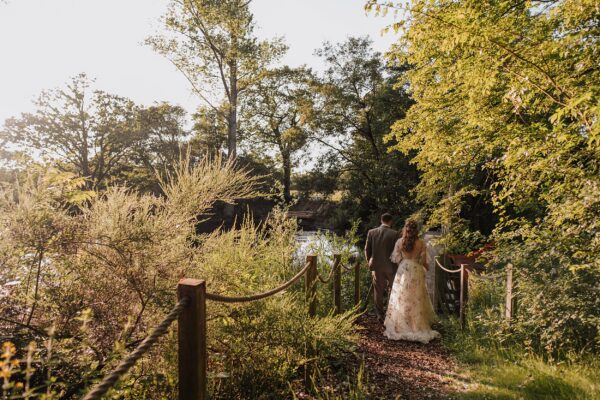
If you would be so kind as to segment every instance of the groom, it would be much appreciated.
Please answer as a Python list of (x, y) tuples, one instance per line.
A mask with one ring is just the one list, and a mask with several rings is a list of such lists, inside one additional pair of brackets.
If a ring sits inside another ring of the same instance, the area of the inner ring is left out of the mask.
[(374, 293), (374, 298), (377, 318), (380, 323), (384, 323), (384, 307), (383, 300), (385, 291), (391, 289), (394, 279), (397, 267), (390, 259), (392, 253), (399, 234), (396, 230), (392, 229), (393, 220), (390, 214), (386, 213), (381, 216), (381, 225), (377, 228), (368, 231), (365, 249), (365, 256), (372, 274)]

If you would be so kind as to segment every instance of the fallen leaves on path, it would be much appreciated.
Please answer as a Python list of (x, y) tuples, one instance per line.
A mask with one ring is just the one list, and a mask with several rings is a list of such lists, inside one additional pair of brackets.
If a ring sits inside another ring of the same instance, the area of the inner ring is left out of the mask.
[(439, 340), (426, 344), (404, 341), (395, 341), (387, 339), (383, 334), (383, 327), (374, 316), (364, 315), (359, 318), (358, 323), (361, 328), (361, 338), (359, 344), (357, 363), (364, 359), (364, 368), (368, 378), (368, 385), (371, 392), (369, 397), (376, 399), (447, 399), (451, 392), (457, 368), (457, 364), (447, 350), (443, 348)]

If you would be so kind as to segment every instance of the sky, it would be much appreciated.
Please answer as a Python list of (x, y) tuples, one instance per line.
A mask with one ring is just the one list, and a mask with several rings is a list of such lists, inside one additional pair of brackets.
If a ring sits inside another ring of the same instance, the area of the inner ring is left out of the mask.
[[(6, 118), (32, 110), (32, 102), (42, 90), (64, 86), (69, 78), (83, 72), (96, 80), (95, 88), (130, 98), (140, 104), (151, 104), (156, 101), (168, 101), (182, 106), (191, 113), (201, 103), (192, 93), (186, 80), (167, 60), (142, 43), (147, 36), (159, 32), (161, 28), (159, 19), (166, 9), (169, 0), (0, 0), (0, 126)], [(292, 66), (306, 64), (319, 71), (324, 65), (312, 54), (324, 41), (339, 42), (350, 36), (368, 35), (374, 40), (374, 49), (384, 52), (396, 38), (391, 34), (380, 36), (381, 29), (391, 22), (389, 18), (367, 16), (363, 10), (364, 0), (253, 0), (252, 7), (258, 27), (257, 35), (263, 39), (282, 35), (291, 49), (282, 61)]]

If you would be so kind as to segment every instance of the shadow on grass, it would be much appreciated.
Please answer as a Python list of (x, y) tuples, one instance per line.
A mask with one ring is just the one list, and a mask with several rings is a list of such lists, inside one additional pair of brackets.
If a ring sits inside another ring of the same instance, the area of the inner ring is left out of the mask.
[(463, 390), (457, 390), (450, 398), (455, 399), (488, 399), (492, 400), (511, 399), (589, 400), (600, 399), (600, 362), (596, 359), (574, 362), (552, 363), (513, 347), (503, 347), (496, 345), (473, 332), (456, 330), (453, 326), (446, 325), (446, 335), (443, 343), (455, 354), (462, 366), (460, 376), (456, 380)]
[(589, 399), (598, 398), (598, 393), (590, 387), (584, 388), (580, 387), (574, 382), (570, 382), (558, 376), (537, 373), (532, 376), (530, 369), (508, 365), (498, 365), (494, 372), (486, 368), (485, 377), (476, 372), (478, 379), (474, 379), (474, 383), (465, 393), (458, 393), (452, 397), (458, 399), (552, 399), (556, 400), (569, 399)]

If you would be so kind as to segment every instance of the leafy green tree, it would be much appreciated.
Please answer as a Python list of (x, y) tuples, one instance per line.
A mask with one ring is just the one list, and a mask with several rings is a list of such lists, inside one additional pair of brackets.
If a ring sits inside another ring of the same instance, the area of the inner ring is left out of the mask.
[(377, 216), (383, 210), (406, 216), (415, 209), (410, 199), (410, 189), (415, 185), (416, 171), (408, 162), (408, 158), (398, 152), (390, 153), (384, 139), (394, 121), (403, 117), (411, 102), (403, 87), (394, 87), (398, 71), (387, 68), (380, 54), (374, 51), (369, 38), (350, 38), (345, 42), (336, 45), (327, 43), (315, 53), (323, 58), (327, 67), (317, 86), (319, 95), (314, 118), (315, 133), (311, 138), (315, 143), (328, 150), (324, 156), (333, 173), (337, 172), (339, 179), (339, 189), (345, 192), (343, 203), (344, 214), (338, 217), (343, 224), (348, 224), (352, 219), (359, 218), (368, 223), (376, 222)]
[(193, 136), (192, 140), (195, 148), (202, 149), (211, 154), (221, 154), (227, 146), (227, 126), (226, 121), (221, 118), (218, 113), (215, 113), (210, 107), (204, 106), (200, 106), (192, 116), (193, 122)]
[(295, 155), (306, 146), (313, 112), (313, 98), (311, 84), (313, 79), (310, 71), (304, 68), (295, 68), (283, 67), (278, 69), (270, 70), (264, 73), (262, 79), (247, 92), (242, 116), (245, 128), (243, 132), (244, 138), (254, 151), (270, 152), (274, 150), (277, 154), (277, 159), (281, 166), (283, 191), (284, 199), (288, 204), (291, 200), (291, 184), (292, 168), (299, 162)]
[(227, 142), (228, 156), (233, 159), (237, 153), (238, 112), (242, 93), (260, 79), (262, 73), (268, 65), (279, 58), (286, 49), (281, 40), (267, 41), (259, 41), (254, 34), (255, 24), (249, 8), (250, 0), (227, 0), (223, 1), (203, 0), (172, 0), (168, 10), (163, 19), (167, 33), (148, 38), (146, 42), (159, 53), (167, 57), (188, 80), (196, 94), (227, 126)]
[(2, 130), (2, 141), (12, 147), (13, 151), (3, 151), (0, 155), (6, 166), (6, 173), (10, 176), (9, 169), (17, 172), (15, 168), (26, 169), (26, 164), (41, 157), (49, 159), (63, 171), (73, 173), (87, 180), (87, 188), (104, 188), (110, 182), (134, 186), (143, 191), (159, 192), (159, 177), (171, 171), (188, 151), (195, 160), (205, 154), (205, 149), (200, 147), (201, 143), (191, 142), (191, 132), (185, 128), (187, 115), (183, 108), (163, 102), (148, 107), (136, 105), (130, 100), (98, 90), (90, 90), (91, 80), (84, 75), (79, 75), (63, 88), (43, 92), (35, 104), (38, 109), (33, 113), (24, 113), (18, 118), (11, 118), (6, 121)]
[(168, 173), (172, 173), (174, 168), (188, 153), (196, 159), (205, 154), (194, 154), (204, 150), (195, 148), (195, 144), (191, 143), (191, 132), (185, 128), (187, 113), (182, 107), (163, 102), (148, 107), (138, 106), (136, 110), (137, 127), (139, 140), (132, 144), (131, 157), (123, 163), (120, 169), (114, 178), (117, 182), (126, 183), (143, 191), (152, 191), (156, 193), (160, 192), (159, 177), (164, 177)]
[(48, 157), (57, 161), (65, 171), (69, 171), (87, 179), (88, 187), (95, 188), (106, 184), (106, 180), (119, 168), (120, 164), (130, 158), (132, 145), (140, 139), (137, 127), (136, 110), (133, 102), (125, 98), (97, 90), (90, 93), (90, 81), (85, 74), (77, 75), (64, 89), (56, 89), (43, 92), (35, 103), (37, 110), (32, 113), (24, 113), (18, 118), (10, 118), (5, 121), (2, 133), (8, 141), (16, 145), (23, 151), (36, 156)]
[[(396, 147), (406, 153), (416, 152), (413, 160), (422, 172), (422, 179), (417, 189), (420, 199), (429, 204), (430, 223), (438, 223), (464, 212), (465, 199), (473, 195), (492, 206), (498, 222), (493, 236), (497, 244), (497, 261), (514, 263), (519, 270), (521, 315), (516, 329), (537, 347), (556, 354), (562, 350), (577, 349), (598, 350), (600, 328), (599, 297), (593, 294), (600, 283), (599, 239), (600, 203), (598, 101), (600, 71), (597, 64), (598, 10), (596, 2), (584, 0), (562, 1), (433, 1), (413, 0), (406, 5), (368, 1), (366, 8), (381, 12), (391, 8), (404, 12), (402, 21), (392, 26), (404, 32), (390, 54), (399, 62), (413, 65), (400, 82), (409, 86), (416, 103), (394, 127), (392, 138), (399, 141)], [(486, 178), (476, 182), (477, 175), (482, 175)]]

